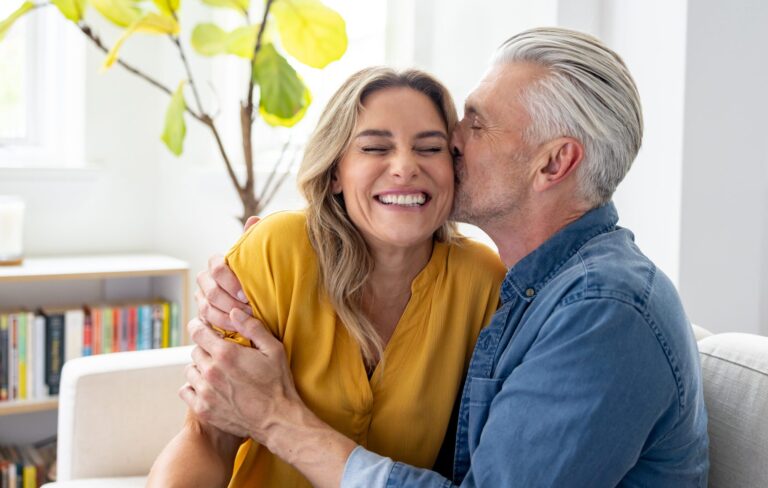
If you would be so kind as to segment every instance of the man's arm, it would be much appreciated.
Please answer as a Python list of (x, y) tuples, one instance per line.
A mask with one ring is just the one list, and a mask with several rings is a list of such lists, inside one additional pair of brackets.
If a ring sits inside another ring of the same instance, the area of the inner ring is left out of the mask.
[(253, 349), (226, 342), (199, 319), (192, 320), (188, 327), (193, 341), (198, 345), (193, 356), (195, 367), (187, 370), (188, 385), (181, 389), (180, 395), (197, 417), (206, 423), (240, 437), (251, 437), (300, 471), (315, 487), (339, 487), (346, 460), (356, 444), (324, 423), (307, 408), (296, 391), (282, 344), (276, 339), (255, 319), (236, 309), (230, 313), (230, 318), (239, 333), (254, 344)]

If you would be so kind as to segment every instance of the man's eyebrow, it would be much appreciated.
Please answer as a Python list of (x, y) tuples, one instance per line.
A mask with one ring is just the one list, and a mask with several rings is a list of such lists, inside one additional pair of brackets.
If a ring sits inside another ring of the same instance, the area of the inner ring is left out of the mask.
[(420, 139), (436, 137), (448, 140), (447, 135), (443, 131), (435, 130), (433, 131), (424, 131), (417, 134), (415, 138)]
[(481, 115), (476, 106), (471, 103), (466, 103), (464, 109), (464, 115)]
[(370, 136), (389, 137), (389, 138), (393, 137), (393, 133), (387, 130), (373, 129), (368, 129), (363, 131), (362, 131), (355, 136), (355, 138)]

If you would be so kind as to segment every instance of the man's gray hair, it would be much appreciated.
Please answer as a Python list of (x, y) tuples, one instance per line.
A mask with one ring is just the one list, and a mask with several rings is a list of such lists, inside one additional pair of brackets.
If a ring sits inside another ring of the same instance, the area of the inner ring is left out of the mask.
[(585, 146), (585, 154), (578, 174), (583, 198), (592, 205), (597, 206), (607, 202), (631, 166), (641, 145), (643, 125), (639, 95), (633, 79), (621, 58), (596, 38), (580, 32), (559, 28), (538, 28), (523, 32), (509, 39), (498, 48), (491, 61), (494, 65), (514, 62), (533, 63), (545, 68), (549, 74), (534, 82), (524, 93), (522, 101), (532, 121), (524, 136), (526, 143), (537, 144), (560, 136), (570, 136), (580, 141)]

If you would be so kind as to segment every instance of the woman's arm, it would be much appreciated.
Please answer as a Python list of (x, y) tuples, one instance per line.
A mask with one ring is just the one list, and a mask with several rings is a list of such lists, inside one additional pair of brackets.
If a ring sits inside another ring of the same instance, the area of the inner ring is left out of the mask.
[(203, 488), (226, 487), (230, 481), (236, 452), (243, 439), (224, 432), (210, 425), (201, 423), (192, 412), (188, 411), (182, 430), (169, 442), (155, 461), (152, 467), (147, 484), (147, 488)]

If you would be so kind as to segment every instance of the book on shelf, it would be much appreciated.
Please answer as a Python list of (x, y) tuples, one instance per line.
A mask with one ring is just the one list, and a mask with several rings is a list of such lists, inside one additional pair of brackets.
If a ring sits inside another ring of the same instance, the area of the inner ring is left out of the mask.
[(43, 399), (58, 394), (62, 367), (66, 361), (82, 356), (165, 347), (180, 346), (182, 336), (178, 304), (160, 300), (149, 302), (93, 305), (63, 308), (42, 308), (32, 312), (23, 310), (0, 312), (0, 401)]
[(53, 468), (55, 463), (56, 445), (55, 439), (52, 440), (45, 440), (33, 445), (14, 446), (10, 445), (0, 447), (0, 486), (12, 488), (37, 488), (54, 479)]

